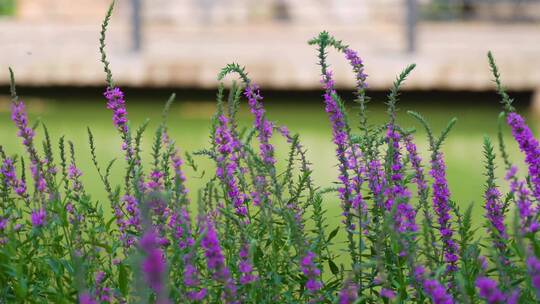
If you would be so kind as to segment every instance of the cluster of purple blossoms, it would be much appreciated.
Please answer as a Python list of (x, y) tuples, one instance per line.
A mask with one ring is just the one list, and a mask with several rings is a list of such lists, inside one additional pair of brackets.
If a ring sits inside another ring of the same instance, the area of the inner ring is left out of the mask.
[(517, 207), (519, 212), (521, 230), (524, 232), (535, 232), (540, 229), (540, 225), (537, 220), (534, 219), (534, 210), (530, 198), (530, 193), (527, 186), (526, 182), (524, 180), (520, 180), (516, 178), (517, 167), (513, 166), (508, 171), (505, 178), (508, 181), (510, 181), (510, 191), (514, 194), (516, 202)]
[(540, 201), (540, 146), (529, 127), (526, 124), (523, 118), (518, 114), (513, 112), (508, 114), (507, 119), (507, 124), (511, 127), (512, 133), (519, 146), (520, 150), (525, 154), (525, 161), (528, 165), (529, 174), (533, 188), (533, 194), (536, 199)]
[(105, 273), (102, 271), (100, 271), (96, 273), (95, 278), (95, 287), (96, 285), (95, 294), (95, 298), (99, 300), (100, 303), (110, 303), (111, 301), (111, 290), (108, 286), (103, 286), (103, 284), (105, 277)]
[(255, 119), (254, 125), (258, 132), (258, 136), (260, 144), (260, 152), (263, 162), (268, 165), (272, 165), (275, 164), (274, 149), (269, 141), (273, 134), (273, 125), (265, 116), (265, 111), (261, 101), (263, 98), (260, 94), (259, 87), (255, 84), (249, 84), (246, 88), (244, 94), (247, 97), (251, 112), (254, 115)]
[(11, 111), (12, 112), (11, 117), (12, 120), (15, 124), (18, 130), (17, 135), (23, 139), (23, 145), (28, 149), (33, 149), (32, 144), (33, 146), (33, 138), (35, 134), (34, 130), (28, 126), (28, 118), (24, 102), (20, 101), (17, 101), (12, 104)]
[(536, 289), (537, 296), (540, 297), (540, 260), (533, 256), (529, 256), (531, 257), (528, 257), (526, 263), (528, 272), (531, 279), (532, 286)]
[(367, 78), (367, 74), (364, 73), (364, 67), (362, 59), (358, 56), (357, 52), (352, 49), (348, 48), (345, 48), (344, 51), (345, 56), (348, 61), (353, 68), (354, 73), (355, 71), (356, 84), (358, 89), (363, 89), (367, 88), (367, 84), (365, 81)]
[(401, 136), (394, 128), (391, 124), (388, 128), (386, 137), (387, 141), (392, 147), (392, 162), (390, 178), (392, 184), (386, 188), (385, 193), (386, 199), (385, 206), (387, 211), (392, 211), (395, 207), (395, 214), (394, 218), (396, 227), (399, 232), (408, 232), (417, 230), (415, 219), (416, 219), (416, 212), (412, 206), (409, 203), (411, 195), (408, 189), (404, 186), (403, 175), (403, 168), (401, 156), (400, 145)]
[(515, 304), (517, 303), (515, 295), (508, 297), (499, 289), (496, 281), (490, 278), (486, 277), (479, 277), (476, 281), (476, 286), (479, 291), (479, 296), (485, 300), (489, 304), (501, 304), (506, 303), (511, 304)]
[(368, 166), (368, 185), (373, 196), (377, 203), (378, 207), (382, 208), (383, 203), (382, 201), (384, 189), (386, 189), (386, 182), (384, 170), (381, 164), (380, 160), (375, 158), (369, 162)]
[[(174, 238), (178, 243), (179, 248), (182, 250), (189, 250), (194, 245), (195, 241), (192, 234), (191, 227), (191, 219), (186, 207), (181, 207), (179, 212), (173, 213), (170, 218), (169, 225), (173, 232)], [(187, 295), (188, 298), (193, 301), (202, 301), (206, 295), (207, 290), (204, 288), (200, 288), (199, 272), (198, 271), (195, 262), (195, 257), (192, 252), (188, 252), (183, 255), (184, 268), (183, 273), (183, 281), (188, 290)]]
[(457, 270), (457, 262), (458, 258), (457, 253), (458, 248), (453, 238), (453, 231), (451, 225), (451, 220), (449, 200), (450, 194), (446, 177), (446, 169), (442, 153), (439, 152), (432, 161), (432, 166), (430, 173), (434, 180), (433, 183), (433, 203), (435, 212), (438, 218), (439, 228), (443, 243), (444, 259), (447, 265), (447, 272), (453, 272)]
[(244, 217), (247, 215), (247, 209), (244, 203), (246, 198), (244, 194), (240, 191), (235, 174), (237, 171), (237, 166), (234, 152), (236, 148), (236, 143), (228, 127), (228, 120), (224, 115), (220, 115), (218, 119), (219, 125), (216, 129), (215, 139), (219, 155), (217, 157), (217, 161), (218, 165), (216, 171), (217, 177), (222, 180), (227, 187), (227, 192), (229, 197), (232, 201), (237, 215)]
[(244, 243), (241, 247), (239, 254), (240, 259), (239, 266), (239, 270), (241, 274), (240, 281), (240, 283), (244, 285), (247, 284), (251, 283), (257, 280), (257, 276), (253, 274), (253, 267), (250, 261), (249, 256), (249, 247), (247, 243)]
[(28, 118), (24, 103), (21, 101), (17, 101), (12, 104), (11, 112), (12, 111), (11, 119), (15, 124), (18, 130), (17, 136), (23, 139), (23, 144), (27, 151), (30, 156), (31, 163), (30, 167), (37, 191), (43, 193), (46, 189), (46, 184), (42, 170), (40, 170), (43, 164), (39, 158), (33, 144), (33, 139), (35, 135), (34, 130), (28, 126)]
[(163, 174), (161, 171), (157, 170), (153, 170), (150, 174), (150, 180), (148, 181), (146, 186), (148, 190), (154, 191), (158, 191), (162, 190), (162, 182)]
[(339, 294), (339, 298), (338, 303), (341, 304), (354, 304), (358, 297), (358, 288), (356, 284), (351, 281), (345, 281), (344, 286), (341, 290)]
[(314, 260), (316, 256), (313, 252), (309, 251), (300, 259), (300, 267), (307, 279), (306, 285), (305, 286), (307, 290), (311, 292), (315, 292), (319, 290), (322, 286), (319, 278), (321, 273), (316, 265)]
[(229, 270), (225, 264), (225, 260), (219, 243), (218, 236), (213, 224), (207, 219), (206, 227), (206, 231), (201, 241), (201, 245), (204, 250), (208, 268), (211, 272), (214, 279), (224, 285), (225, 292), (224, 295), (224, 299), (226, 303), (236, 303), (236, 295), (237, 291)]
[(454, 300), (450, 294), (448, 294), (447, 290), (438, 280), (434, 279), (425, 279), (425, 268), (422, 266), (417, 266), (414, 270), (414, 277), (417, 282), (420, 283), (423, 288), (424, 293), (428, 295), (431, 299), (434, 304), (453, 304)]
[(113, 123), (118, 130), (123, 134), (127, 134), (128, 130), (128, 121), (124, 95), (120, 88), (116, 87), (112, 88), (107, 88), (105, 92), (104, 91), (104, 96), (107, 100), (107, 108), (113, 111)]
[(97, 303), (88, 292), (84, 292), (79, 295), (79, 304), (95, 304)]
[(452, 296), (448, 294), (446, 288), (440, 283), (434, 279), (428, 279), (423, 282), (424, 292), (428, 294), (432, 300), (434, 304), (453, 304), (454, 302)]
[(427, 183), (425, 179), (424, 172), (422, 165), (422, 160), (418, 153), (417, 148), (413, 140), (412, 135), (408, 135), (404, 137), (405, 147), (408, 153), (411, 165), (415, 173), (413, 180), (416, 184), (418, 189), (418, 195), (420, 196), (422, 192), (428, 188)]
[(382, 288), (380, 292), (380, 296), (384, 298), (390, 299), (394, 299), (396, 297), (396, 293), (392, 290), (387, 288)]
[(38, 228), (43, 226), (46, 224), (46, 220), (47, 214), (45, 209), (36, 209), (32, 211), (31, 216), (31, 222), (33, 227)]
[[(342, 202), (343, 215), (348, 218), (352, 206), (363, 206), (361, 190), (361, 172), (359, 164), (355, 161), (356, 168), (350, 168), (350, 164), (351, 154), (357, 157), (354, 147), (350, 148), (350, 141), (345, 120), (344, 114), (335, 98), (336, 92), (334, 86), (334, 82), (331, 71), (327, 71), (321, 81), (325, 90), (324, 96), (325, 106), (325, 111), (328, 113), (332, 128), (333, 141), (336, 147), (336, 155), (339, 161), (339, 174), (338, 179), (342, 186), (338, 189), (340, 198)], [(348, 170), (354, 170), (356, 177), (351, 180)], [(346, 227), (351, 230), (355, 227)]]
[(14, 161), (9, 157), (4, 159), (3, 163), (0, 169), (1, 173), (4, 178), (4, 183), (10, 188), (14, 190), (16, 194), (22, 197), (27, 197), (26, 190), (26, 185), (23, 180), (18, 179), (15, 170)]
[(157, 233), (153, 229), (149, 229), (140, 239), (139, 245), (145, 256), (140, 266), (148, 285), (156, 294), (160, 295), (164, 290), (164, 277), (166, 270), (166, 263), (164, 254), (160, 248), (160, 239)]
[[(504, 218), (503, 203), (500, 199), (500, 192), (496, 187), (492, 187), (487, 189), (485, 193), (484, 197), (486, 201), (485, 208), (486, 212), (486, 216), (490, 223), (496, 233), (495, 238), (498, 239), (506, 239), (507, 237), (506, 229), (504, 223)], [(500, 241), (495, 244), (497, 248), (502, 249), (505, 245)]]
[(166, 147), (172, 148), (170, 156), (170, 161), (174, 170), (175, 186), (178, 195), (182, 196), (182, 197), (187, 203), (188, 197), (187, 199), (188, 190), (184, 184), (186, 180), (185, 174), (182, 169), (183, 161), (181, 157), (178, 149), (170, 139), (167, 132), (163, 132), (163, 142)]
[[(135, 244), (135, 236), (129, 233), (130, 230), (135, 231), (141, 231), (141, 219), (140, 212), (136, 198), (131, 195), (127, 194), (122, 197), (121, 204), (116, 204), (113, 207), (115, 218), (121, 234), (120, 238), (123, 242), (125, 247), (128, 248)], [(126, 219), (122, 210), (122, 206), (126, 210), (127, 219)]]

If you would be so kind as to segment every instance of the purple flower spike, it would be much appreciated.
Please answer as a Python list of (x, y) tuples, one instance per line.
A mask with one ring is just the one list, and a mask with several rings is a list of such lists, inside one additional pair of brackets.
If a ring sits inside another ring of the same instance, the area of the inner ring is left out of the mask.
[(1, 167), (0, 171), (4, 179), (4, 182), (7, 186), (15, 191), (15, 193), (21, 197), (26, 198), (27, 196), (26, 191), (26, 187), (25, 183), (21, 180), (17, 178), (15, 170), (14, 162), (10, 157), (5, 158)]
[[(35, 135), (34, 130), (28, 126), (28, 118), (24, 103), (21, 101), (17, 101), (12, 104), (12, 113), (11, 117), (18, 130), (17, 135), (23, 140), (23, 144), (30, 157), (31, 162), (30, 167), (36, 190), (40, 193), (44, 193), (46, 189), (46, 183), (44, 177), (44, 173), (42, 169), (44, 163), (39, 158), (33, 143), (33, 139)], [(23, 187), (18, 189), (22, 191)]]
[(244, 203), (246, 198), (244, 193), (241, 192), (235, 175), (238, 169), (236, 162), (236, 155), (233, 153), (237, 147), (237, 144), (232, 135), (228, 126), (228, 119), (222, 114), (218, 119), (218, 126), (216, 129), (215, 139), (219, 155), (217, 157), (217, 165), (216, 174), (219, 179), (226, 185), (227, 193), (232, 202), (238, 216), (243, 217), (247, 216), (247, 209)]
[(91, 296), (88, 292), (84, 292), (79, 295), (79, 304), (96, 304), (96, 302)]
[(104, 95), (107, 100), (107, 108), (113, 111), (113, 123), (118, 130), (123, 134), (127, 134), (128, 130), (127, 122), (128, 122), (127, 116), (127, 112), (125, 104), (124, 94), (119, 87), (109, 88), (105, 91)]
[[(335, 97), (336, 93), (331, 71), (327, 71), (321, 81), (325, 90), (324, 98), (325, 106), (325, 110), (329, 117), (332, 128), (333, 141), (336, 147), (336, 155), (339, 161), (338, 167), (339, 171), (338, 181), (342, 184), (338, 190), (342, 204), (343, 213), (346, 222), (350, 221), (350, 208), (365, 208), (361, 191), (362, 175), (363, 171), (359, 162), (360, 154), (356, 147), (351, 147), (345, 116)], [(352, 223), (347, 223), (349, 230), (354, 230)], [(351, 178), (351, 174), (355, 175)]]
[(525, 154), (525, 162), (527, 163), (529, 175), (534, 189), (533, 194), (536, 199), (540, 201), (540, 146), (538, 142), (534, 137), (533, 133), (519, 114), (515, 113), (509, 113), (507, 117), (507, 122), (512, 129), (512, 133), (519, 146), (520, 150)]
[(499, 289), (495, 280), (485, 277), (481, 277), (476, 280), (476, 287), (478, 288), (480, 297), (486, 300), (487, 304), (501, 304), (506, 303), (506, 297)]
[(385, 192), (387, 200), (385, 204), (387, 211), (391, 211), (395, 206), (396, 210), (394, 218), (396, 227), (399, 232), (409, 232), (417, 230), (415, 219), (416, 217), (416, 212), (412, 206), (409, 203), (411, 195), (408, 189), (404, 186), (403, 175), (403, 168), (400, 147), (399, 143), (401, 139), (400, 133), (395, 130), (393, 124), (388, 127), (386, 138), (388, 143), (392, 145), (392, 151), (391, 186), (387, 188)]
[(45, 209), (40, 209), (32, 211), (31, 216), (31, 222), (33, 227), (38, 228), (39, 228), (45, 225), (46, 223), (46, 217), (47, 215)]
[(145, 254), (145, 257), (141, 264), (141, 269), (144, 275), (147, 284), (158, 296), (163, 292), (165, 285), (164, 277), (166, 269), (166, 263), (164, 254), (160, 248), (160, 240), (158, 234), (153, 230), (148, 230), (142, 237), (139, 244), (141, 249)]
[[(503, 203), (500, 199), (500, 191), (496, 188), (490, 188), (486, 190), (484, 197), (486, 201), (485, 208), (486, 212), (486, 216), (491, 224), (492, 227), (496, 233), (495, 238), (499, 238), (506, 239), (507, 237), (506, 229), (504, 223)], [(495, 245), (499, 248), (504, 247), (504, 243), (499, 242)]]
[(358, 296), (358, 288), (356, 284), (350, 281), (346, 281), (343, 288), (341, 290), (339, 294), (339, 298), (338, 303), (341, 304), (352, 304), (357, 300)]
[(314, 260), (315, 256), (314, 252), (308, 251), (300, 261), (300, 266), (302, 271), (307, 278), (307, 281), (305, 286), (307, 290), (311, 292), (315, 292), (319, 290), (322, 286), (319, 280), (319, 277), (321, 273), (317, 267)]
[(206, 227), (206, 231), (201, 242), (201, 245), (204, 250), (208, 268), (211, 272), (214, 279), (224, 285), (225, 290), (224, 297), (225, 303), (236, 303), (236, 297), (237, 289), (231, 277), (229, 270), (225, 264), (225, 260), (221, 249), (216, 231), (211, 221), (207, 220)]
[(380, 292), (381, 297), (383, 297), (389, 299), (394, 299), (396, 296), (395, 292), (391, 290), (386, 288), (382, 288)]
[(451, 225), (451, 220), (449, 200), (450, 194), (446, 177), (446, 169), (442, 153), (439, 152), (432, 162), (432, 167), (430, 173), (434, 180), (433, 183), (433, 203), (435, 212), (438, 218), (439, 228), (443, 243), (444, 259), (447, 265), (447, 272), (453, 272), (457, 270), (457, 262), (458, 258), (457, 253), (458, 248), (457, 245), (453, 239), (453, 231)]
[(433, 302), (433, 304), (453, 304), (454, 302), (452, 296), (448, 294), (445, 287), (436, 280), (432, 279), (428, 279), (423, 282), (424, 291), (429, 295)]
[(24, 102), (18, 101), (13, 103), (11, 109), (12, 113), (11, 118), (15, 124), (18, 130), (17, 135), (23, 139), (23, 143), (26, 148), (30, 148), (33, 144), (32, 142), (35, 134), (32, 128), (28, 126), (28, 118)]
[(405, 144), (406, 149), (408, 153), (412, 167), (415, 173), (413, 181), (416, 183), (418, 190), (418, 195), (420, 196), (422, 192), (426, 190), (428, 186), (424, 175), (424, 171), (422, 165), (422, 160), (418, 153), (417, 148), (413, 140), (412, 135), (409, 135), (404, 138)]
[(533, 256), (530, 256), (527, 260), (527, 268), (532, 284), (532, 285), (536, 290), (537, 296), (539, 296), (540, 298), (540, 260)]
[(271, 166), (275, 163), (273, 146), (269, 142), (273, 134), (273, 124), (265, 118), (265, 111), (261, 101), (263, 98), (260, 94), (259, 87), (255, 84), (251, 84), (246, 87), (244, 94), (247, 97), (251, 112), (255, 116), (255, 121), (254, 125), (258, 132), (258, 136), (260, 144), (260, 151), (261, 157), (264, 163)]
[(362, 59), (358, 56), (357, 52), (349, 48), (345, 48), (344, 51), (346, 59), (348, 60), (350, 64), (353, 68), (354, 73), (355, 71), (356, 84), (358, 89), (366, 89), (368, 84), (364, 81), (367, 79), (367, 75), (364, 72), (364, 67)]
[(241, 274), (240, 281), (241, 284), (245, 285), (253, 282), (257, 280), (257, 276), (253, 274), (253, 267), (250, 260), (249, 259), (249, 248), (248, 244), (246, 244), (242, 245), (239, 255), (240, 256), (239, 269), (239, 270)]

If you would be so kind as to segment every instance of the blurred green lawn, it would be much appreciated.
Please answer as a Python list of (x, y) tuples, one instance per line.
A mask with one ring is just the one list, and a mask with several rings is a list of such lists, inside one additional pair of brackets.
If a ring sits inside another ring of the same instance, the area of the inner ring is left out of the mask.
[[(446, 125), (450, 118), (457, 117), (458, 122), (442, 149), (446, 154), (450, 187), (453, 200), (463, 207), (474, 201), (474, 217), (477, 225), (482, 225), (482, 194), (484, 187), (482, 145), (484, 134), (490, 136), (496, 146), (497, 119), (500, 107), (495, 99), (491, 105), (477, 104), (472, 100), (467, 103), (406, 103), (402, 105), (398, 120), (402, 127), (416, 127), (419, 131), (417, 135), (417, 143), (424, 159), (429, 157), (425, 135), (417, 122), (405, 113), (409, 109), (419, 112), (428, 119), (437, 133)], [(98, 95), (92, 97), (68, 96), (52, 98), (28, 98), (26, 101), (32, 124), (38, 119), (46, 124), (55, 143), (61, 135), (75, 143), (78, 165), (84, 173), (83, 179), (87, 192), (104, 203), (104, 208), (108, 209), (108, 203), (101, 183), (91, 162), (86, 127), (90, 127), (96, 139), (99, 161), (104, 165), (113, 158), (118, 158), (113, 169), (112, 180), (118, 184), (122, 184), (121, 172), (125, 166), (120, 148), (120, 139), (112, 125), (110, 111), (105, 108), (105, 101)], [(292, 133), (299, 133), (303, 145), (308, 148), (308, 156), (313, 165), (315, 183), (322, 187), (331, 186), (337, 175), (336, 161), (331, 140), (331, 131), (321, 98), (298, 103), (294, 99), (273, 101), (269, 99), (265, 101), (269, 118), (281, 125), (287, 125)], [(210, 119), (214, 112), (214, 102), (210, 100), (187, 99), (180, 97), (170, 110), (169, 121), (170, 135), (184, 152), (208, 147)], [(151, 121), (144, 140), (144, 158), (149, 161), (152, 139), (155, 128), (160, 121), (162, 106), (167, 97), (164, 93), (137, 99), (131, 98), (128, 89), (127, 95), (129, 116), (132, 127), (139, 126), (147, 117)], [(23, 151), (15, 129), (9, 118), (9, 99), (0, 97), (0, 142), (5, 148), (8, 154), (19, 153)], [(369, 118), (372, 123), (382, 123), (386, 118), (385, 109), (381, 100), (370, 103)], [(335, 226), (339, 220), (339, 202), (327, 194), (326, 206), (331, 226)], [(193, 200), (203, 181), (198, 173), (186, 168), (189, 189)], [(506, 128), (505, 136), (510, 148), (510, 156), (521, 163), (523, 159)], [(249, 126), (252, 117), (244, 104), (239, 114), (240, 126)], [(277, 158), (285, 159), (288, 151), (285, 141), (277, 140)], [(213, 173), (212, 165), (207, 159), (195, 158), (201, 169), (207, 171), (207, 175)], [(499, 169), (499, 184), (506, 188), (502, 170)], [(354, 126), (356, 113), (351, 107), (350, 116)], [(39, 127), (37, 139), (42, 140), (43, 131)]]

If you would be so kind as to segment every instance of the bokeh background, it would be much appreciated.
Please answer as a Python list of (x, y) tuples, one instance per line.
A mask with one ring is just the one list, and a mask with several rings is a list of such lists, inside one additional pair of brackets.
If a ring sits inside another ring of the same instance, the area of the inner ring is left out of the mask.
[[(172, 136), (183, 150), (192, 152), (208, 146), (210, 119), (215, 109), (216, 74), (228, 63), (235, 62), (245, 65), (253, 80), (262, 86), (269, 118), (300, 134), (314, 168), (314, 178), (321, 187), (331, 186), (337, 175), (331, 131), (324, 109), (315, 49), (305, 42), (325, 29), (357, 50), (365, 62), (370, 94), (369, 118), (372, 123), (382, 123), (386, 119), (384, 104), (386, 93), (397, 74), (410, 62), (419, 65), (405, 84), (400, 105), (399, 123), (403, 126), (419, 128), (417, 138), (423, 157), (428, 158), (426, 137), (418, 124), (405, 113), (410, 109), (422, 113), (432, 124), (436, 132), (440, 131), (452, 117), (458, 117), (458, 123), (443, 148), (448, 160), (450, 186), (454, 200), (463, 206), (473, 202), (477, 223), (481, 225), (483, 178), (482, 139), (486, 135), (496, 141), (497, 119), (501, 107), (492, 82), (486, 56), (488, 50), (494, 51), (503, 79), (518, 107), (536, 131), (540, 104), (540, 1), (505, 0), (118, 0), (109, 30), (107, 46), (115, 81), (126, 91), (129, 114), (133, 127), (150, 118), (150, 130), (145, 138), (145, 152), (148, 160), (153, 129), (160, 121), (161, 109), (169, 95), (175, 91), (177, 100), (170, 112), (169, 125)], [(102, 0), (0, 0), (0, 142), (10, 154), (23, 152), (9, 113), (8, 65), (14, 68), (21, 97), (26, 101), (32, 122), (44, 122), (56, 142), (63, 135), (74, 142), (87, 189), (96, 199), (105, 200), (105, 194), (91, 164), (86, 127), (91, 127), (97, 140), (97, 151), (101, 164), (118, 157), (112, 176), (121, 184), (122, 158), (119, 139), (111, 123), (111, 116), (101, 95), (105, 84), (98, 48), (99, 26), (110, 2)], [(354, 78), (344, 59), (332, 52), (329, 57), (341, 92), (351, 101)], [(194, 158), (199, 165), (198, 173), (187, 168), (188, 184), (195, 199), (197, 188), (213, 170), (208, 160)], [(505, 135), (513, 159), (520, 164), (523, 159), (505, 127)], [(338, 202), (330, 198), (325, 202), (330, 217), (336, 220), (339, 213)], [(241, 125), (249, 126), (252, 118), (244, 105), (240, 113)], [(276, 140), (278, 157), (286, 158), (287, 143)], [(349, 109), (355, 125), (356, 108), (350, 104)], [(499, 182), (504, 188), (503, 171), (499, 169)], [(44, 135), (40, 126), (37, 134)]]

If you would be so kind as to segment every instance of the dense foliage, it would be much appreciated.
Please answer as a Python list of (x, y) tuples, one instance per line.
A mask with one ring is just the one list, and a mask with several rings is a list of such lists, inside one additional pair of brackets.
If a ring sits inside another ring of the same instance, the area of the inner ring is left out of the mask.
[[(415, 146), (414, 130), (401, 128), (395, 119), (400, 87), (415, 65), (409, 66), (398, 76), (388, 96), (388, 121), (383, 125), (370, 125), (367, 114), (366, 77), (363, 62), (353, 50), (324, 31), (308, 43), (317, 47), (324, 104), (332, 129), (338, 174), (335, 188), (317, 188), (311, 177), (311, 166), (299, 136), (268, 119), (260, 90), (239, 64), (227, 65), (218, 75), (217, 111), (212, 120), (208, 148), (182, 155), (168, 132), (165, 116), (174, 96), (166, 104), (162, 123), (155, 131), (151, 163), (143, 164), (141, 141), (147, 124), (134, 128), (129, 122), (124, 94), (114, 83), (105, 52), (105, 33), (112, 10), (112, 5), (103, 24), (100, 50), (108, 82), (104, 96), (113, 116), (113, 125), (121, 138), (125, 178), (118, 182), (109, 177), (114, 162), (98, 164), (92, 132), (88, 128), (89, 148), (96, 172), (80, 172), (74, 145), (62, 136), (55, 144), (43, 124), (30, 126), (23, 101), (17, 97), (14, 76), (11, 72), (12, 119), (27, 155), (8, 155), (9, 147), (0, 147), (1, 174), (0, 189), (0, 302), (45, 303), (301, 303), (532, 303), (540, 300), (540, 250), (537, 233), (540, 196), (540, 146), (502, 86), (492, 55), (488, 58), (502, 102), (501, 127), (506, 122), (525, 157), (528, 170), (525, 178), (519, 177), (499, 135), (499, 149), (507, 171), (508, 193), (501, 193), (495, 175), (495, 151), (489, 137), (484, 142), (486, 181), (484, 203), (486, 233), (475, 233), (471, 221), (471, 207), (461, 210), (450, 195), (442, 146), (455, 120), (437, 136), (420, 114), (411, 112), (428, 135), (430, 159), (422, 161)], [(351, 66), (356, 82), (355, 101), (359, 109), (359, 126), (350, 126), (343, 101), (337, 92), (326, 57), (330, 47), (342, 53)], [(216, 165), (203, 188), (188, 193), (182, 166), (188, 165), (197, 170), (197, 158), (210, 158)], [(81, 181), (82, 174), (94, 174), (104, 185), (112, 214), (108, 214)], [(342, 220), (340, 227), (328, 227), (325, 211), (334, 196), (341, 200)], [(245, 99), (253, 116), (252, 128), (239, 128), (236, 115), (241, 101)], [(279, 136), (290, 145), (289, 151), (275, 151), (272, 141)], [(224, 77), (238, 75), (241, 85), (233, 84), (225, 95)], [(345, 245), (334, 241), (337, 234), (347, 235)], [(44, 133), (42, 149), (36, 136), (38, 129)], [(275, 165), (278, 158), (284, 158), (284, 170)]]

